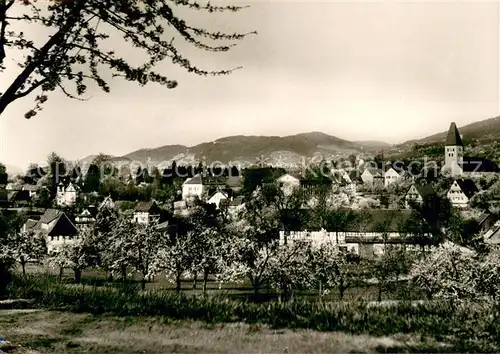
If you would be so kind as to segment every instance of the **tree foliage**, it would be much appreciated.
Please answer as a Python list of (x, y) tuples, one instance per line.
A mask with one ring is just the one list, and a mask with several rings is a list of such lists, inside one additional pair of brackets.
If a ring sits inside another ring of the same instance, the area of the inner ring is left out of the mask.
[(25, 277), (26, 274), (26, 264), (29, 262), (40, 262), (47, 253), (46, 241), (43, 235), (30, 230), (24, 231), (14, 232), (9, 246), (12, 248), (13, 255), (22, 268), (22, 272)]
[[(197, 1), (177, 0), (172, 1), (166, 0), (138, 2), (124, 0), (120, 1), (80, 0), (48, 2), (2, 0), (0, 7), (1, 30), (0, 35), (0, 68), (5, 70), (7, 60), (14, 51), (21, 52), (25, 59), (19, 63), (21, 71), (0, 96), (0, 115), (9, 104), (37, 90), (42, 91), (35, 98), (35, 108), (26, 113), (25, 118), (33, 117), (48, 98), (47, 93), (58, 89), (71, 98), (78, 98), (86, 94), (89, 84), (95, 84), (105, 92), (111, 91), (104, 70), (110, 71), (113, 77), (120, 77), (139, 84), (157, 83), (173, 89), (178, 83), (155, 69), (158, 63), (168, 60), (190, 72), (199, 75), (222, 75), (231, 73), (234, 69), (214, 71), (203, 70), (194, 65), (184, 56), (174, 39), (181, 39), (201, 50), (215, 52), (227, 51), (250, 33), (225, 33), (195, 26), (180, 15), (184, 7), (193, 11), (202, 11), (209, 15), (216, 12), (233, 12), (241, 10), (241, 6), (217, 6)], [(121, 38), (126, 43), (137, 50), (137, 57), (146, 56), (142, 64), (137, 65), (111, 48), (111, 42)], [(41, 28), (47, 28), (52, 34), (39, 46), (30, 35)], [(17, 24), (29, 25), (29, 31), (18, 31)]]

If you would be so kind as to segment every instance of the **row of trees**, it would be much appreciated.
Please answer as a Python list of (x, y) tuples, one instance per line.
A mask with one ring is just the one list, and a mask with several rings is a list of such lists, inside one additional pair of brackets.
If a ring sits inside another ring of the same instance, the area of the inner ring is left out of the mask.
[[(370, 223), (370, 213), (336, 208), (328, 204), (329, 192), (325, 189), (318, 189), (314, 194), (315, 201), (307, 208), (303, 207), (311, 196), (298, 190), (288, 194), (273, 183), (260, 186), (252, 194), (241, 211), (236, 213), (225, 210), (215, 210), (212, 205), (200, 203), (192, 209), (188, 217), (169, 217), (167, 224), (163, 224), (160, 230), (155, 221), (145, 226), (133, 222), (113, 209), (104, 209), (99, 212), (95, 226), (82, 232), (77, 242), (66, 244), (49, 259), (49, 263), (60, 268), (72, 268), (78, 282), (85, 268), (101, 267), (111, 279), (127, 279), (131, 273), (140, 274), (143, 286), (160, 274), (173, 281), (179, 291), (182, 279), (190, 275), (196, 279), (201, 274), (205, 291), (209, 274), (221, 283), (249, 281), (257, 293), (264, 285), (281, 290), (281, 294), (288, 299), (298, 289), (316, 289), (322, 293), (333, 286), (337, 286), (341, 295), (358, 281), (370, 277), (378, 279), (380, 299), (384, 290), (406, 273), (414, 256), (403, 249), (393, 249), (387, 243), (385, 255), (376, 261), (362, 262), (352, 253), (341, 251), (338, 247), (338, 238), (319, 246), (305, 241), (295, 241), (279, 246), (278, 241), (280, 231), (323, 229), (337, 233), (357, 228), (363, 230), (363, 225)], [(406, 244), (437, 245), (445, 239), (462, 238), (463, 245), (471, 240), (463, 238), (463, 230), (458, 229), (451, 209), (446, 209), (445, 200), (429, 200), (422, 205), (415, 205), (411, 218), (400, 223), (400, 231), (409, 235)], [(44, 254), (43, 237), (28, 233), (12, 235), (7, 244), (13, 260), (17, 260), (23, 268), (28, 261), (40, 260)], [(376, 226), (386, 243), (390, 224), (387, 220)]]

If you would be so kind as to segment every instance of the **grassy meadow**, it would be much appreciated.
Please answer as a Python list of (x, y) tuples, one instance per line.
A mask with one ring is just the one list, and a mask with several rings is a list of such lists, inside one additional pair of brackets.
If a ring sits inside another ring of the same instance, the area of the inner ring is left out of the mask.
[[(0, 309), (0, 336), (24, 348), (31, 348), (42, 353), (90, 352), (109, 353), (193, 353), (197, 352), (226, 353), (232, 352), (265, 353), (269, 352), (292, 353), (306, 352), (310, 353), (443, 352), (500, 352), (500, 313), (497, 304), (489, 304), (443, 301), (421, 301), (422, 297), (403, 282), (383, 293), (385, 302), (376, 303), (377, 290), (375, 285), (350, 288), (341, 302), (335, 290), (322, 298), (313, 293), (301, 293), (289, 301), (276, 301), (275, 294), (262, 288), (260, 296), (256, 298), (249, 284), (228, 284), (222, 288), (212, 280), (206, 297), (201, 290), (201, 281), (194, 290), (192, 278), (183, 281), (181, 293), (177, 293), (174, 285), (159, 276), (142, 291), (138, 279), (132, 279), (126, 283), (106, 281), (104, 273), (96, 269), (84, 272), (81, 284), (74, 284), (72, 271), (64, 272), (62, 282), (55, 273), (43, 268), (29, 266), (27, 278), (17, 274), (9, 288), (9, 298), (14, 299), (33, 299), (30, 309)], [(19, 348), (11, 348), (12, 353), (18, 353)]]

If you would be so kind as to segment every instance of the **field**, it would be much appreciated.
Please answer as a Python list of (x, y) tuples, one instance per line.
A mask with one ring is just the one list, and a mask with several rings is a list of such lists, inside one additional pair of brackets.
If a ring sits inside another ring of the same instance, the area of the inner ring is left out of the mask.
[(410, 335), (398, 335), (377, 337), (368, 335), (353, 335), (340, 332), (322, 332), (306, 330), (273, 329), (267, 326), (238, 323), (213, 325), (194, 321), (174, 321), (166, 322), (164, 318), (97, 316), (64, 312), (39, 310), (0, 310), (0, 334), (12, 342), (20, 345), (24, 348), (32, 348), (41, 353), (176, 353), (311, 353), (361, 353), (394, 352), (431, 352), (452, 350), (445, 345), (429, 340), (422, 344), (420, 339)]
[(384, 292), (384, 301), (377, 303), (377, 285), (360, 285), (349, 289), (341, 302), (337, 291), (332, 291), (328, 296), (320, 297), (314, 292), (302, 292), (288, 301), (276, 301), (272, 292), (264, 287), (256, 297), (249, 284), (228, 284), (220, 290), (216, 281), (210, 280), (208, 293), (204, 295), (201, 290), (201, 281), (194, 290), (192, 279), (183, 280), (181, 293), (175, 292), (174, 285), (159, 276), (142, 291), (138, 280), (108, 282), (100, 270), (89, 270), (84, 273), (80, 284), (75, 284), (72, 271), (65, 272), (61, 282), (55, 272), (45, 268), (30, 266), (26, 278), (17, 273), (9, 287), (8, 296), (12, 299), (32, 299), (31, 305), (0, 310), (0, 336), (25, 348), (33, 348), (39, 352), (167, 353), (172, 352), (201, 352), (222, 353), (239, 351), (253, 353), (272, 352), (288, 353), (361, 352), (365, 353), (388, 352), (500, 352), (500, 308), (495, 302), (432, 300), (426, 300), (406, 282), (395, 284)]

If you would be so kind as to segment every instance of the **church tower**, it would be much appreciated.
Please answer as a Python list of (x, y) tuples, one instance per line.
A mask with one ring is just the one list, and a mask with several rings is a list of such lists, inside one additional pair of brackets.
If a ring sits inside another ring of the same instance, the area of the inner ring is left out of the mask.
[(449, 129), (447, 137), (445, 143), (445, 164), (443, 168), (444, 169), (451, 172), (452, 176), (460, 175), (464, 171), (462, 170), (463, 160), (463, 145), (461, 137), (456, 124), (452, 122)]

